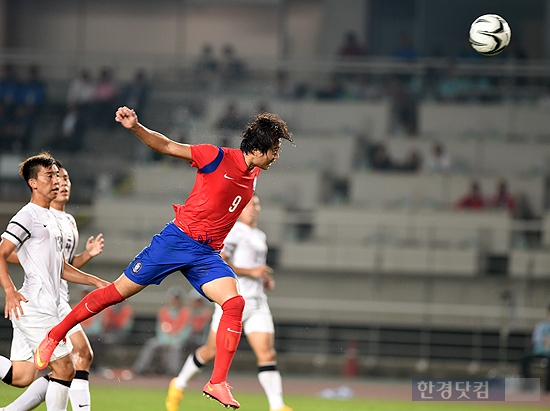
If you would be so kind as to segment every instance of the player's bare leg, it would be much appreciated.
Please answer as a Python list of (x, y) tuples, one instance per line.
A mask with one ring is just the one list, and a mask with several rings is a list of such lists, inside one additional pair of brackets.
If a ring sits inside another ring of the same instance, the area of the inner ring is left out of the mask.
[(73, 348), (70, 355), (75, 367), (76, 372), (69, 391), (69, 397), (73, 410), (86, 411), (91, 409), (91, 397), (89, 387), (89, 373), (91, 364), (93, 360), (93, 352), (87, 336), (84, 332), (79, 330), (69, 335)]

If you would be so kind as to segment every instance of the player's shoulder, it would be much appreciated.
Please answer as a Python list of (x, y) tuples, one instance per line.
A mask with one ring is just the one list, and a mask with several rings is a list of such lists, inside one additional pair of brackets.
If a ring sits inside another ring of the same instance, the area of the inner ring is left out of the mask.
[(25, 205), (16, 213), (12, 219), (17, 221), (17, 219), (26, 218), (26, 219), (30, 218), (34, 219), (45, 210), (47, 210), (30, 202)]
[(50, 210), (57, 219), (61, 221), (68, 221), (74, 224), (76, 223), (76, 221), (73, 215), (65, 211), (57, 210), (53, 208), (50, 208)]
[(72, 224), (76, 225), (76, 221), (73, 215), (69, 213), (65, 212), (63, 212), (65, 218), (71, 222)]

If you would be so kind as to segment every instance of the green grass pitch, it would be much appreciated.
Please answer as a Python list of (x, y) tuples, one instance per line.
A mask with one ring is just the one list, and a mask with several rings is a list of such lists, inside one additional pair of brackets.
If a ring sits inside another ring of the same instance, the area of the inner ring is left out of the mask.
[[(285, 395), (285, 402), (296, 411), (483, 411), (535, 411), (541, 408), (530, 405), (520, 406), (508, 404), (458, 403), (445, 402), (437, 403), (417, 402), (398, 400), (376, 400), (355, 398), (347, 400), (324, 399), (310, 396)], [(164, 400), (167, 389), (135, 387), (113, 387), (92, 385), (92, 411), (165, 411)], [(207, 411), (220, 411), (224, 409), (216, 402), (203, 397), (201, 392), (197, 390), (187, 390), (180, 406), (180, 410)], [(241, 393), (236, 393), (236, 397), (241, 404), (241, 411), (269, 411), (266, 398), (263, 394)], [(0, 407), (5, 406), (23, 391), (3, 384), (0, 387)], [(43, 403), (36, 410), (43, 411), (47, 408)]]

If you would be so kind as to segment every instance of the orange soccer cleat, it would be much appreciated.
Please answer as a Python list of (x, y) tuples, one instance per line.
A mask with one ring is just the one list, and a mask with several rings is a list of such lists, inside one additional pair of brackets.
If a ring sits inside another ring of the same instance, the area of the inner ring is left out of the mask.
[(227, 408), (231, 408), (236, 409), (240, 408), (240, 404), (234, 399), (230, 391), (232, 388), (226, 381), (215, 384), (213, 384), (209, 381), (203, 388), (203, 395), (208, 397), (219, 402), (223, 406)]
[(283, 406), (283, 407), (277, 410), (269, 410), (272, 411), (293, 411), (293, 409), (286, 405)]
[(58, 346), (59, 342), (54, 340), (50, 338), (48, 333), (45, 338), (40, 344), (35, 353), (34, 358), (34, 364), (38, 370), (44, 370), (48, 365), (50, 361), (52, 355), (56, 347)]
[(173, 378), (170, 383), (168, 392), (167, 396), (165, 400), (165, 406), (168, 411), (178, 411), (179, 404), (183, 396), (183, 390), (179, 389), (174, 384), (177, 378)]

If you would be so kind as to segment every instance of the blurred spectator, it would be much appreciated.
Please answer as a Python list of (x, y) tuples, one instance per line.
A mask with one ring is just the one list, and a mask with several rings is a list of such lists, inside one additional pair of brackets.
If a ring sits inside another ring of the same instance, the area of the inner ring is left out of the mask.
[(485, 207), (485, 202), (482, 194), (480, 185), (477, 181), (473, 181), (468, 192), (455, 203), (455, 209), (460, 210), (465, 209), (480, 210)]
[(33, 65), (29, 67), (28, 79), (21, 84), (19, 95), (19, 103), (28, 107), (30, 111), (30, 115), (34, 118), (40, 111), (46, 100), (46, 86), (44, 81), (41, 77), (40, 71), (40, 67), (36, 65)]
[(192, 332), (185, 346), (186, 351), (193, 351), (200, 346), (205, 343), (209, 332), (209, 326), (213, 312), (209, 303), (197, 292), (193, 289), (188, 293), (187, 297), (190, 301), (191, 317), (191, 322)]
[(0, 80), (0, 103), (3, 107), (4, 115), (7, 122), (9, 122), (15, 117), (15, 110), (17, 102), (17, 98), (20, 87), (20, 82), (17, 76), (15, 65), (9, 63), (4, 65), (3, 70), (2, 77)]
[(432, 146), (431, 152), (426, 161), (426, 171), (433, 173), (437, 173), (446, 172), (450, 171), (452, 165), (450, 156), (446, 152), (443, 145), (441, 143), (437, 143)]
[(353, 162), (354, 168), (358, 170), (363, 170), (371, 168), (372, 160), (374, 156), (374, 151), (377, 147), (377, 145), (371, 141), (371, 140), (366, 134), (358, 133), (355, 138), (355, 146)]
[(422, 169), (422, 165), (423, 159), (420, 151), (416, 149), (412, 149), (407, 155), (403, 163), (398, 166), (398, 170), (405, 172), (414, 173), (418, 172)]
[(28, 107), (21, 105), (17, 105), (13, 114), (5, 123), (2, 129), (2, 138), (7, 144), (9, 150), (16, 153), (20, 153), (29, 150), (32, 134), (33, 119), (29, 114)]
[(505, 180), (498, 181), (496, 193), (488, 199), (487, 203), (488, 207), (499, 209), (507, 210), (511, 213), (515, 212), (514, 211), (515, 205), (515, 199), (509, 191), (507, 183)]
[(402, 33), (399, 37), (398, 41), (398, 45), (392, 53), (392, 57), (401, 60), (412, 62), (418, 59), (419, 55), (413, 44), (411, 36), (407, 33)]
[(227, 104), (226, 109), (221, 118), (219, 118), (215, 125), (220, 135), (220, 145), (232, 147), (231, 142), (234, 136), (239, 134), (246, 123), (245, 118), (238, 112), (236, 103), (231, 102)]
[(102, 68), (97, 82), (95, 86), (93, 99), (94, 111), (94, 123), (108, 128), (116, 125), (113, 114), (116, 110), (119, 96), (119, 85), (114, 81), (112, 70), (107, 67)]
[(79, 106), (74, 105), (67, 106), (65, 114), (57, 130), (48, 143), (46, 143), (46, 147), (51, 150), (66, 151), (72, 153), (78, 152), (83, 149), (86, 128), (86, 124), (81, 115)]
[[(100, 313), (101, 317), (101, 322), (100, 333), (90, 339), (94, 353), (94, 364), (97, 366), (106, 366), (105, 361), (106, 354), (110, 345), (114, 346), (124, 344), (133, 326), (134, 320), (134, 312), (133, 308), (127, 300), (107, 308)], [(90, 337), (88, 333), (93, 326), (89, 323), (85, 329), (86, 333)], [(99, 329), (99, 325), (92, 323), (96, 329)], [(89, 320), (99, 316), (96, 315)]]
[[(147, 340), (133, 366), (135, 374), (142, 374), (149, 368), (157, 351), (161, 350), (162, 360), (167, 374), (178, 374), (182, 364), (182, 351), (185, 346), (192, 341), (194, 349), (203, 342), (204, 334), (211, 316), (211, 311), (204, 312), (200, 301), (204, 298), (196, 292), (191, 299), (199, 301), (197, 311), (184, 304), (184, 291), (181, 287), (173, 286), (168, 291), (169, 303), (158, 310), (155, 332), (155, 336)], [(192, 307), (195, 307), (195, 301), (192, 301)]]
[(542, 360), (546, 360), (547, 365), (546, 366), (545, 391), (550, 393), (550, 311), (550, 305), (548, 305), (546, 313), (546, 319), (537, 323), (532, 333), (531, 346), (529, 352), (522, 357), (521, 362), (521, 373), (523, 378), (530, 378), (531, 375), (530, 370), (532, 360), (537, 359)]
[(379, 144), (372, 148), (372, 156), (370, 164), (372, 170), (379, 171), (391, 171), (396, 169), (394, 162), (391, 158), (387, 149), (384, 144)]
[[(132, 80), (123, 86), (120, 96), (120, 105), (130, 107), (138, 112), (142, 112), (148, 96), (149, 90), (149, 85), (145, 70), (141, 69), (136, 71)], [(143, 114), (139, 116), (142, 118)]]
[(95, 86), (90, 73), (87, 69), (82, 69), (77, 77), (72, 80), (71, 81), (68, 88), (67, 99), (68, 105), (76, 106), (82, 109), (91, 105), (94, 98)]
[(338, 50), (338, 55), (343, 59), (355, 59), (363, 57), (366, 55), (366, 51), (364, 47), (359, 43), (356, 32), (350, 31), (345, 34), (343, 42), (340, 46)]
[(194, 73), (197, 83), (201, 88), (210, 87), (219, 80), (220, 63), (214, 55), (212, 44), (204, 44), (202, 50), (195, 64)]
[(39, 114), (46, 100), (46, 87), (44, 81), (41, 79), (39, 66), (33, 65), (29, 67), (28, 78), (24, 81), (20, 81), (16, 89), (15, 104), (13, 108), (13, 116), (8, 122), (8, 128), (7, 132), (15, 142), (13, 149), (18, 152), (23, 151), (27, 151), (30, 149), (32, 136), (37, 120)]
[(468, 100), (469, 94), (472, 90), (473, 86), (467, 77), (457, 74), (455, 63), (448, 63), (443, 76), (442, 76), (438, 85), (437, 93), (437, 97), (440, 101), (451, 102), (463, 101)]
[(416, 100), (410, 92), (405, 79), (393, 74), (389, 80), (386, 90), (386, 95), (390, 102), (391, 106), (391, 120), (390, 129), (392, 134), (405, 134), (410, 137), (416, 136), (417, 132), (417, 107)]
[(6, 111), (7, 111), (4, 105), (0, 104), (0, 152), (10, 152), (14, 149), (12, 148), (13, 142), (11, 138), (7, 133), (7, 129), (8, 119)]
[(237, 56), (237, 54), (233, 46), (229, 44), (223, 46), (222, 52), (222, 56), (220, 64), (221, 74), (222, 79), (225, 85), (230, 85), (232, 82), (243, 79), (246, 77), (247, 68), (243, 60)]

